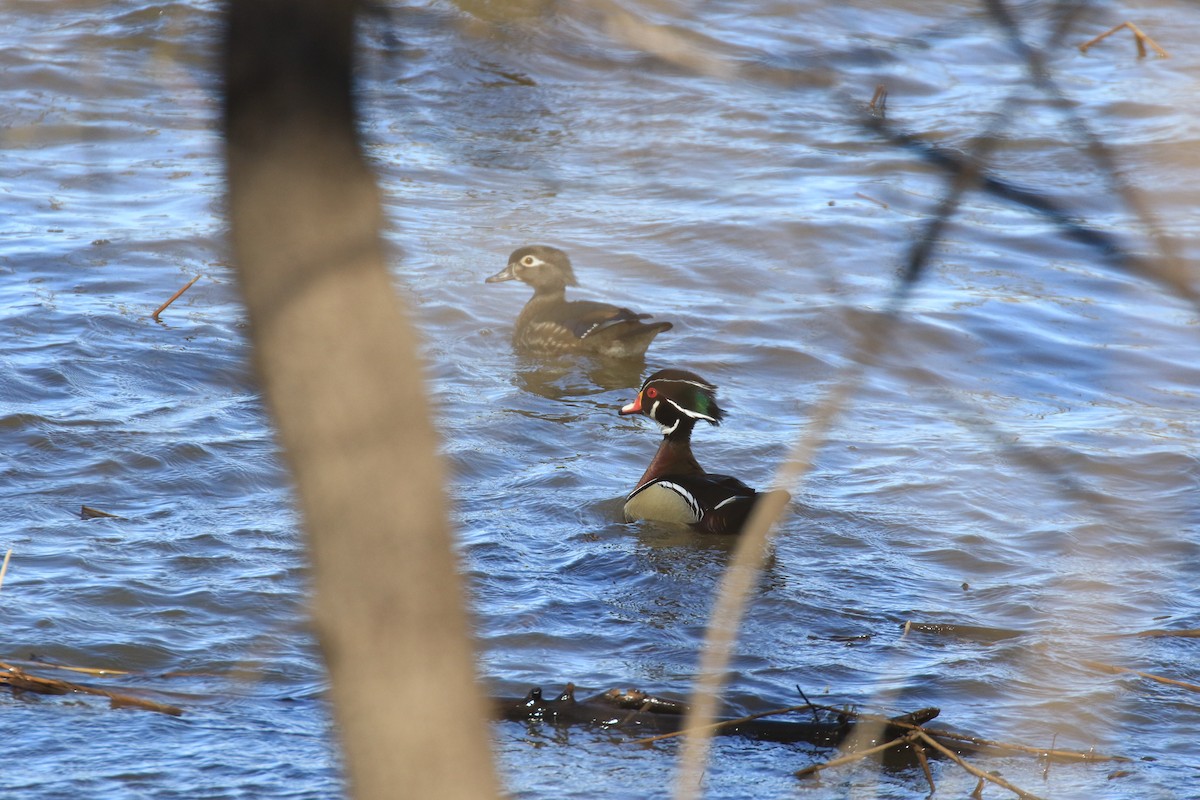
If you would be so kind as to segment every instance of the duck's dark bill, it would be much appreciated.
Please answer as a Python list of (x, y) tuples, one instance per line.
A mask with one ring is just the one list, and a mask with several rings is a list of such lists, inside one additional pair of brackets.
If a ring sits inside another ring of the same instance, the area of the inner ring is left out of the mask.
[(485, 283), (493, 283), (517, 279), (511, 263), (501, 271), (485, 279)]

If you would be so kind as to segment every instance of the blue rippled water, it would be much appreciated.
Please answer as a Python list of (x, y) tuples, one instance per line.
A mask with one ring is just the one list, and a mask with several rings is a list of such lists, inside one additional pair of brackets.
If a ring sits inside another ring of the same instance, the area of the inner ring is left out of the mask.
[[(730, 541), (623, 523), (619, 508), (657, 445), (652, 425), (615, 415), (648, 369), (689, 367), (718, 384), (729, 419), (696, 435), (700, 462), (762, 487), (855, 359), (863, 327), (887, 305), (898, 271), (946, 189), (938, 169), (862, 128), (858, 116), (878, 83), (889, 87), (888, 120), (932, 142), (965, 150), (1010, 93), (1018, 98), (999, 125), (992, 174), (1045, 194), (1131, 251), (1153, 260), (1155, 243), (1057, 107), (1034, 88), (1004, 35), (980, 6), (714, 2), (680, 10), (634, 4), (463, 3), (395, 4), (362, 24), (361, 129), (386, 202), (397, 284), (419, 317), (479, 636), (480, 672), (492, 694), (633, 686), (678, 697), (690, 688), (714, 589), (730, 556)], [(0, 694), (10, 756), (0, 781), (5, 797), (330, 798), (343, 792), (318, 655), (306, 622), (307, 566), (290, 488), (254, 383), (226, 242), (214, 69), (219, 3), (22, 3), (6, 7), (8, 47), (0, 48), (3, 219), (0, 241), (0, 548), (14, 550), (0, 599), (8, 633), (0, 661), (48, 661), (134, 672), (118, 681), (185, 709), (181, 718), (108, 708), (93, 699)], [(725, 698), (750, 711), (795, 703), (797, 685), (816, 700), (896, 712), (935, 704), (947, 724), (990, 737), (1133, 756), (1128, 775), (1110, 779), (1111, 765), (1054, 766), (1012, 757), (981, 762), (1036, 794), (1061, 798), (1189, 797), (1196, 792), (1200, 723), (1188, 690), (1087, 668), (1090, 659), (1197, 683), (1195, 640), (1116, 636), (1155, 628), (1200, 629), (1197, 309), (1147, 273), (1126, 271), (1026, 207), (969, 191), (898, 317), (882, 353), (842, 411), (796, 496), (746, 620)], [(1081, 54), (1073, 45), (1125, 19), (1123, 7), (1097, 3), (1046, 58), (1075, 112), (1107, 145), (1196, 279), (1194, 111), (1200, 16), (1188, 3), (1163, 3), (1137, 19), (1172, 55), (1138, 60), (1126, 35)], [(520, 358), (507, 341), (526, 289), (482, 283), (516, 246), (540, 241), (569, 250), (581, 282), (575, 296), (610, 299), (675, 322), (642, 363), (615, 367)], [(609, 732), (495, 725), (493, 741), (508, 791), (519, 798), (663, 797), (672, 780), (675, 746), (630, 749)], [(707, 798), (792, 797), (793, 771), (826, 754), (804, 747), (719, 741), (707, 778)], [(861, 765), (830, 773), (805, 797), (925, 797), (924, 778)], [(657, 26), (691, 61), (669, 66), (648, 56), (609, 23), (625, 11)], [(906, 620), (1010, 628), (1025, 635), (991, 644), (900, 631)], [(1014, 13), (1033, 42), (1047, 40), (1051, 7), (1023, 4)], [(938, 763), (939, 795), (966, 796), (975, 779)], [(150, 312), (195, 275), (201, 279), (155, 323)], [(789, 87), (763, 77), (787, 65), (814, 79)], [(733, 79), (712, 65), (762, 67)], [(84, 504), (118, 516), (81, 520)]]

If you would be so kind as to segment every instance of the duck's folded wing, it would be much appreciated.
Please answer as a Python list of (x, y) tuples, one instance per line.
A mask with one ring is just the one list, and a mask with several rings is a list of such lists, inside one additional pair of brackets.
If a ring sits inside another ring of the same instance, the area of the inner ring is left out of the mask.
[(596, 301), (573, 301), (562, 305), (551, 314), (546, 316), (546, 321), (556, 322), (571, 331), (576, 338), (582, 339), (596, 336), (611, 327), (625, 323), (638, 321), (649, 318), (650, 314), (638, 314), (628, 309)]

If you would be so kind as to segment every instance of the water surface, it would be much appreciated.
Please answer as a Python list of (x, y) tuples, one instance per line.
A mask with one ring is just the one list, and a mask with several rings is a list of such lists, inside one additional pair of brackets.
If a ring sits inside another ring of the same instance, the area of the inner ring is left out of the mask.
[[(623, 7), (695, 46), (686, 64), (664, 64), (613, 32), (614, 6), (411, 3), (362, 24), (361, 128), (385, 198), (397, 282), (420, 321), (480, 642), (480, 672), (492, 693), (622, 686), (685, 694), (730, 541), (623, 523), (619, 505), (657, 446), (652, 424), (615, 415), (648, 369), (689, 367), (718, 384), (729, 419), (696, 435), (700, 463), (764, 487), (818, 405), (855, 360), (864, 324), (886, 307), (908, 251), (946, 190), (940, 170), (862, 127), (861, 112), (879, 82), (889, 87), (888, 120), (933, 142), (965, 150), (1007, 101), (993, 173), (1042, 193), (1131, 252), (1153, 259), (1156, 244), (1055, 104), (1036, 88), (1003, 33), (979, 6), (936, 3), (790, 3)], [(219, 5), (123, 3), (9, 6), (9, 47), (0, 51), (6, 221), (0, 251), (0, 426), (5, 517), (0, 546), (15, 550), (1, 597), (10, 635), (0, 658), (41, 658), (137, 671), (130, 681), (186, 708), (182, 719), (105, 708), (100, 702), (1, 696), (13, 756), (0, 786), (26, 797), (328, 798), (341, 793), (318, 656), (306, 624), (306, 562), (290, 490), (248, 366), (243, 320), (225, 247), (213, 53)], [(1070, 238), (1043, 215), (974, 191), (951, 222), (872, 367), (838, 418), (781, 529), (740, 640), (726, 699), (750, 711), (795, 703), (797, 685), (815, 699), (895, 712), (936, 704), (947, 724), (991, 737), (1153, 758), (1110, 781), (1108, 765), (1043, 767), (1030, 759), (994, 759), (981, 765), (1042, 796), (1185, 797), (1196, 783), (1197, 706), (1185, 690), (1086, 669), (1084, 657), (1196, 682), (1194, 640), (1107, 637), (1154, 628), (1197, 628), (1197, 310), (1165, 286)], [(1073, 45), (1125, 19), (1122, 7), (1096, 5), (1046, 57), (1074, 113), (1098, 134), (1189, 265), (1196, 259), (1194, 113), (1200, 17), (1189, 4), (1169, 3), (1138, 13), (1172, 58), (1138, 60), (1126, 34), (1081, 55)], [(612, 300), (675, 322), (640, 365), (547, 362), (514, 355), (507, 338), (527, 290), (481, 282), (525, 243), (553, 243), (572, 254), (584, 297)], [(528, 798), (665, 796), (676, 748), (631, 749), (604, 731), (495, 726), (496, 757), (512, 796)], [(718, 741), (706, 791), (713, 798), (793, 796), (792, 771), (822, 754), (800, 747)], [(856, 767), (831, 773), (805, 797), (924, 797), (923, 778)], [(1026, 635), (991, 644), (900, 632), (907, 619), (1010, 628)], [(1037, 3), (1014, 10), (1031, 41), (1044, 43), (1055, 20)], [(938, 764), (939, 793), (964, 797), (975, 785), (962, 771)], [(148, 314), (195, 274), (202, 279), (154, 324)], [(79, 520), (82, 503), (121, 517)]]

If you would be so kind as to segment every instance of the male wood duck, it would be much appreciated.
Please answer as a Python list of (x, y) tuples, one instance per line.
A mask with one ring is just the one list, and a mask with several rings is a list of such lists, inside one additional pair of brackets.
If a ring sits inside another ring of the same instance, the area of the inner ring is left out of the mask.
[(725, 414), (715, 400), (716, 387), (695, 373), (677, 369), (663, 369), (649, 376), (642, 385), (634, 401), (620, 409), (620, 415), (643, 414), (657, 422), (663, 432), (663, 439), (652, 461), (625, 502), (624, 511), (627, 522), (641, 519), (689, 525), (700, 531), (716, 533), (738, 533), (759, 495), (736, 477), (706, 473), (693, 456), (690, 443), (693, 427), (700, 419), (717, 426)]
[(564, 287), (578, 285), (569, 259), (564, 251), (543, 245), (521, 247), (512, 253), (505, 268), (484, 282), (493, 283), (517, 279), (533, 287), (535, 293), (518, 316), (512, 341), (518, 349), (537, 355), (580, 353), (620, 358), (643, 356), (651, 341), (656, 335), (673, 327), (671, 322), (643, 323), (652, 315), (636, 313), (628, 309), (597, 301), (566, 301)]

